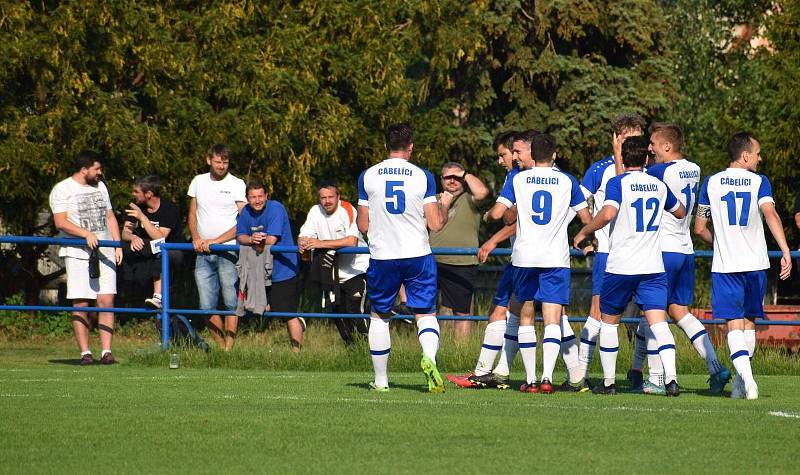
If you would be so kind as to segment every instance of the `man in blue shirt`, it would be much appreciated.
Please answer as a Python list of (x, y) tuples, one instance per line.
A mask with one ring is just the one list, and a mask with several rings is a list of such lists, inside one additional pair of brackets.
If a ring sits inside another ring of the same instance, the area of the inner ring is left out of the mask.
[[(246, 196), (248, 204), (243, 208), (237, 221), (237, 240), (240, 245), (250, 245), (258, 247), (269, 245), (294, 246), (295, 244), (286, 209), (279, 201), (268, 200), (264, 183), (255, 179), (247, 185)], [(272, 285), (266, 289), (271, 311), (295, 313), (299, 304), (298, 273), (298, 259), (296, 253), (275, 253), (273, 257)], [(287, 325), (293, 352), (300, 352), (305, 325), (302, 318), (288, 318)]]

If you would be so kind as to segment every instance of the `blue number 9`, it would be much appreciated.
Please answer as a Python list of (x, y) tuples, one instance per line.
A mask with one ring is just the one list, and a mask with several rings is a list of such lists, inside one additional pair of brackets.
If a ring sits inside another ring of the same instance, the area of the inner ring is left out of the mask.
[(532, 195), (532, 212), (533, 210), (532, 221), (536, 224), (543, 225), (549, 223), (551, 219), (552, 209), (552, 196), (550, 192), (542, 190), (539, 190)]

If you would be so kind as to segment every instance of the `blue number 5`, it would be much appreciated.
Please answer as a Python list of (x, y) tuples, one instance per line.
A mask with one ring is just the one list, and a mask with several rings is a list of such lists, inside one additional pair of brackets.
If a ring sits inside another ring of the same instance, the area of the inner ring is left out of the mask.
[(405, 210), (406, 207), (404, 190), (398, 189), (404, 185), (404, 181), (386, 181), (385, 197), (387, 198), (386, 205), (387, 211), (391, 214), (402, 214)]

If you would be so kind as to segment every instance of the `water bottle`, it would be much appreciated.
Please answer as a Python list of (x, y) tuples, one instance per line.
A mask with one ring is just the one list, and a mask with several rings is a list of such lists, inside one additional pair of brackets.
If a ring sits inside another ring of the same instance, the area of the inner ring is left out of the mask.
[(175, 352), (174, 352), (170, 354), (169, 369), (178, 369), (180, 366), (180, 360), (179, 353)]
[(100, 261), (99, 248), (95, 248), (90, 252), (89, 261), (89, 277), (92, 279), (98, 279), (100, 276)]

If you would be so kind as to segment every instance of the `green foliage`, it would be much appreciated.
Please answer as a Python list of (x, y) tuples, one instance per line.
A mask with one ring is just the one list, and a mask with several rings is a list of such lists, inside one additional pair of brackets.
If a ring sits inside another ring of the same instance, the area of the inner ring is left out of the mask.
[[(21, 339), (29, 339), (36, 336), (55, 337), (61, 337), (72, 333), (71, 316), (70, 312), (43, 312), (39, 313), (11, 311), (0, 311), (0, 333), (6, 338), (14, 340)], [(6, 299), (4, 305), (26, 305), (23, 293), (18, 293)]]

